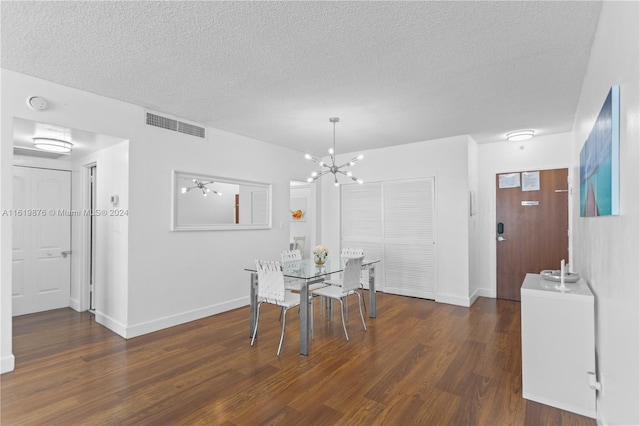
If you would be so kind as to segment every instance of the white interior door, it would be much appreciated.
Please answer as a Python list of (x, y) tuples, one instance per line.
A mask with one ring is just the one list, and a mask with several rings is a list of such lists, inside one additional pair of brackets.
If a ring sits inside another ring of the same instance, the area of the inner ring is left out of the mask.
[(15, 166), (13, 178), (14, 210), (5, 213), (13, 215), (13, 277), (12, 284), (13, 316), (21, 315), (69, 306), (70, 290), (70, 197), (70, 172), (65, 171)]

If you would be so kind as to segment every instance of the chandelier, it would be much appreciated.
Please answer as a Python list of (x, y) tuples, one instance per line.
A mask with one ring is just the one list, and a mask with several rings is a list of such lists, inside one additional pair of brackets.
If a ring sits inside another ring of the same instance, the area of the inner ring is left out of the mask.
[(195, 185), (188, 187), (181, 187), (181, 193), (185, 194), (194, 189), (200, 189), (204, 197), (206, 197), (208, 193), (213, 193), (219, 196), (223, 195), (217, 191), (207, 187), (207, 185), (213, 184), (215, 181), (204, 181), (196, 179), (190, 179), (184, 178), (191, 181)]
[(363, 181), (354, 176), (351, 171), (341, 170), (349, 166), (353, 166), (356, 161), (363, 159), (364, 155), (359, 155), (353, 158), (348, 162), (341, 165), (337, 166), (335, 161), (336, 157), (335, 146), (335, 126), (339, 119), (338, 117), (332, 117), (328, 120), (333, 124), (333, 147), (328, 150), (331, 160), (331, 165), (328, 164), (315, 158), (309, 154), (305, 154), (306, 159), (318, 164), (322, 168), (318, 171), (311, 172), (311, 177), (307, 178), (307, 182), (311, 182), (317, 179), (321, 176), (330, 173), (334, 174), (334, 186), (339, 186), (337, 175), (339, 173), (362, 185)]

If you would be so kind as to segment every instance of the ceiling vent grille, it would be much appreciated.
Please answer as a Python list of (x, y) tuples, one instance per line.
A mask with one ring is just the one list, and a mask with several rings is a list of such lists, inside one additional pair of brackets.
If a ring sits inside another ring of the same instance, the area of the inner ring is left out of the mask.
[(173, 119), (155, 114), (147, 112), (146, 117), (146, 124), (149, 125), (198, 137), (205, 138), (205, 128)]

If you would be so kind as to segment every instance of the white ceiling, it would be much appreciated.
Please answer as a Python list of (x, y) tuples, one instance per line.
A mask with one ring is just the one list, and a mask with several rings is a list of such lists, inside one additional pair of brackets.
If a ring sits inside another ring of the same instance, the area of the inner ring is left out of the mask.
[(467, 134), (481, 143), (502, 140), (508, 131), (526, 128), (543, 135), (571, 130), (600, 12), (601, 2), (556, 1), (494, 2), (223, 2), (211, 1), (41, 2), (1, 1), (1, 67), (134, 104), (183, 119), (317, 155), (325, 153), (332, 142), (331, 116), (341, 117), (336, 129), (337, 152), (346, 152)]

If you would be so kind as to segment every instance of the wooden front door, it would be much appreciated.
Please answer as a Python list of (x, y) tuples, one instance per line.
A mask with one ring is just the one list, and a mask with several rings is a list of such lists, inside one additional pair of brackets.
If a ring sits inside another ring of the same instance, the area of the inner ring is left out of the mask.
[(520, 288), (527, 273), (537, 273), (546, 269), (560, 269), (561, 260), (568, 262), (568, 169), (547, 170), (496, 174), (497, 298), (520, 300)]

